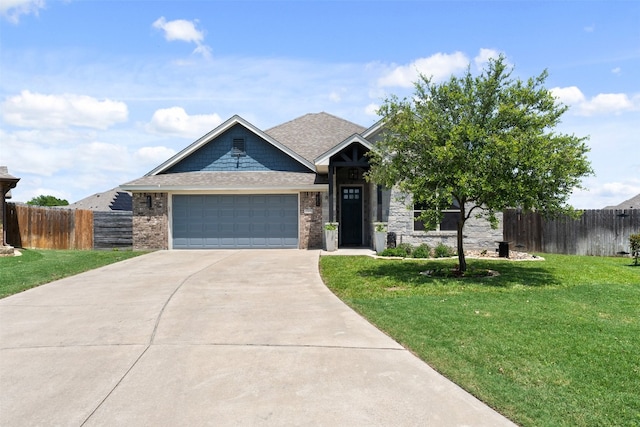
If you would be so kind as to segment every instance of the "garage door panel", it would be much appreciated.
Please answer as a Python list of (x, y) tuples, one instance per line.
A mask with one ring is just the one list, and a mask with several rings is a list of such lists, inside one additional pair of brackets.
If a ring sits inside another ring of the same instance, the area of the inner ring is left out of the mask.
[(297, 195), (174, 195), (173, 200), (173, 247), (177, 249), (182, 248), (298, 248), (298, 204)]

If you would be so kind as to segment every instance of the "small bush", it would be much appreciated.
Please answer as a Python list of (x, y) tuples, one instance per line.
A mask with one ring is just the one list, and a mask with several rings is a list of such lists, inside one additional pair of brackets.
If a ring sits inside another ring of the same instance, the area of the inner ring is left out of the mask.
[(406, 252), (406, 256), (410, 257), (412, 255), (414, 248), (411, 244), (407, 243), (402, 243), (398, 245), (397, 248), (400, 249), (404, 250)]
[(634, 259), (634, 265), (638, 265), (638, 261), (640, 257), (640, 233), (636, 234), (632, 234), (629, 239), (630, 241), (631, 255)]
[(454, 250), (448, 246), (442, 243), (439, 243), (434, 249), (434, 257), (437, 258), (441, 258), (450, 257), (455, 255), (455, 250)]
[(396, 257), (402, 257), (404, 258), (408, 256), (406, 249), (402, 247), (397, 247), (395, 248), (388, 248), (384, 250), (381, 254), (381, 256)]
[(431, 249), (428, 245), (423, 243), (413, 250), (412, 255), (415, 258), (429, 258), (431, 255)]

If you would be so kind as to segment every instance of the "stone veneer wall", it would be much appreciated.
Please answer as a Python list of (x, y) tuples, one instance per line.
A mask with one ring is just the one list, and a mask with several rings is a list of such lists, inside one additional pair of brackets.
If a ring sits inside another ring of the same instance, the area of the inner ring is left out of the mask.
[[(457, 231), (413, 231), (413, 225), (414, 219), (412, 210), (406, 207), (412, 203), (409, 197), (403, 199), (401, 193), (393, 189), (390, 200), (388, 223), (388, 232), (396, 232), (396, 244), (407, 243), (414, 245), (425, 243), (433, 247), (441, 243), (454, 248), (457, 248)], [(477, 219), (474, 215), (466, 221), (464, 229), (464, 250), (472, 249), (477, 250), (491, 250), (498, 247), (497, 241), (503, 241), (502, 220), (502, 213), (498, 213), (499, 224), (497, 229), (492, 229), (490, 223), (483, 219)]]
[[(323, 243), (323, 206), (326, 200), (326, 194), (313, 192), (301, 192), (299, 198), (300, 202), (299, 223), (299, 249), (318, 249), (322, 247)], [(316, 195), (319, 195), (321, 202), (321, 206), (316, 206)]]
[[(133, 249), (168, 249), (168, 193), (133, 193), (132, 201), (133, 205)], [(151, 207), (148, 206), (147, 200), (147, 196), (151, 196)]]
[(5, 195), (2, 188), (0, 188), (0, 246), (4, 246), (5, 244), (4, 225), (4, 217), (6, 206), (5, 208), (6, 204)]

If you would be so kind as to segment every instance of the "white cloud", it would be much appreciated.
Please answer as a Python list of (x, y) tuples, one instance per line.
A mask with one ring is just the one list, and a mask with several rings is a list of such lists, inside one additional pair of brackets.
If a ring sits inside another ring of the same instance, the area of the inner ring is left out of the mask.
[(19, 23), (20, 16), (31, 14), (37, 15), (39, 10), (45, 7), (45, 0), (0, 0), (0, 15), (1, 15), (11, 22), (15, 24)]
[(579, 104), (585, 102), (585, 96), (579, 88), (575, 86), (561, 88), (557, 87), (551, 89), (552, 94), (561, 102), (568, 105), (574, 105)]
[(378, 85), (384, 87), (410, 87), (417, 81), (420, 74), (433, 78), (434, 81), (442, 81), (450, 76), (463, 70), (468, 66), (469, 60), (466, 55), (461, 52), (455, 52), (451, 54), (438, 53), (426, 58), (420, 58), (413, 62), (407, 65), (397, 66), (378, 80)]
[(371, 103), (365, 107), (365, 114), (371, 116), (378, 116), (378, 113), (377, 113), (380, 107), (380, 106), (374, 103)]
[(491, 59), (497, 59), (501, 53), (498, 51), (493, 49), (481, 48), (478, 54), (474, 59), (475, 64), (478, 69), (482, 69), (489, 61)]
[(154, 133), (167, 134), (187, 138), (196, 138), (205, 134), (220, 124), (222, 120), (218, 114), (200, 115), (188, 115), (186, 111), (181, 107), (173, 107), (165, 109), (160, 109), (155, 111), (150, 122), (146, 126), (147, 131)]
[(587, 189), (575, 191), (570, 200), (571, 205), (579, 209), (599, 209), (609, 206), (615, 206), (631, 198), (640, 193), (640, 179), (631, 179), (621, 182), (617, 181), (611, 182), (599, 182), (593, 178), (584, 184)]
[(146, 165), (155, 166), (162, 163), (174, 155), (176, 152), (175, 150), (162, 146), (157, 146), (155, 147), (143, 147), (137, 150), (134, 154), (136, 161)]
[(155, 28), (163, 31), (165, 39), (168, 41), (183, 41), (189, 43), (196, 43), (195, 53), (199, 54), (208, 59), (211, 58), (211, 48), (203, 43), (205, 37), (204, 32), (199, 30), (196, 28), (197, 20), (191, 21), (179, 19), (171, 21), (167, 21), (165, 17), (160, 17), (151, 25)]
[(19, 177), (24, 173), (50, 177), (62, 169), (70, 168), (73, 164), (73, 153), (67, 149), (61, 149), (57, 147), (48, 147), (32, 142), (28, 142), (12, 139), (14, 138), (3, 138), (2, 146), (3, 156), (2, 164), (8, 165), (13, 174)]
[(178, 20), (168, 21), (163, 16), (153, 23), (153, 27), (164, 31), (165, 39), (168, 41), (181, 41), (199, 43), (204, 40), (204, 36), (203, 32), (196, 29), (195, 25), (197, 21)]
[(342, 98), (339, 92), (335, 91), (332, 91), (329, 95), (329, 99), (334, 102), (337, 103), (339, 103), (340, 102)]
[(561, 102), (574, 108), (576, 114), (584, 116), (590, 116), (610, 114), (619, 114), (624, 112), (640, 110), (640, 96), (636, 96), (631, 98), (626, 94), (620, 93), (599, 94), (588, 100), (580, 89), (575, 86), (562, 88), (554, 88), (550, 90), (556, 98)]
[(105, 171), (127, 171), (130, 166), (130, 158), (128, 150), (126, 146), (112, 143), (94, 141), (87, 144), (81, 144), (74, 149), (74, 164), (92, 164), (98, 169)]
[(86, 127), (100, 129), (105, 129), (119, 122), (127, 122), (128, 114), (128, 109), (125, 103), (108, 99), (102, 100), (83, 95), (70, 94), (48, 95), (23, 90), (19, 95), (12, 96), (6, 99), (1, 108), (4, 121), (11, 125), (28, 128), (64, 128), (72, 126)]
[(212, 48), (206, 45), (200, 44), (194, 49), (193, 53), (199, 54), (203, 56), (206, 59), (211, 59), (212, 55)]
[(638, 107), (629, 98), (626, 94), (617, 93), (619, 94), (599, 94), (590, 100), (580, 105), (581, 113), (588, 116), (600, 114), (619, 113), (636, 109)]
[(99, 136), (110, 141), (98, 140), (94, 131), (74, 132), (55, 129), (44, 129), (8, 132), (0, 129), (0, 164), (7, 165), (11, 174), (21, 179), (13, 194), (14, 200), (24, 202), (39, 194), (52, 194), (73, 202), (93, 193), (100, 192), (138, 177), (175, 154), (173, 149), (160, 146), (134, 147), (135, 139), (144, 139), (144, 135), (133, 136), (123, 141), (118, 132), (106, 131)]
[(620, 67), (616, 67), (612, 69), (611, 72), (616, 75), (620, 75), (622, 70), (621, 69)]

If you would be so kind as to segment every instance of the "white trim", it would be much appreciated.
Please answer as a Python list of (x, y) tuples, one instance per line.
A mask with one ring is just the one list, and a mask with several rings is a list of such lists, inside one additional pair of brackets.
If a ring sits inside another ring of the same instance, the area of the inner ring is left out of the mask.
[(260, 187), (208, 188), (189, 186), (178, 186), (164, 187), (149, 185), (138, 185), (122, 186), (123, 190), (133, 192), (150, 192), (176, 194), (184, 194), (188, 193), (199, 194), (249, 194), (253, 193), (258, 194), (281, 194), (305, 192), (328, 192), (329, 184), (312, 184), (306, 186), (284, 187)]
[(317, 169), (319, 165), (320, 166), (328, 166), (330, 161), (331, 157), (350, 145), (354, 143), (358, 143), (370, 150), (373, 148), (372, 144), (360, 135), (358, 134), (354, 134), (349, 137), (316, 158), (314, 162)]
[(173, 193), (167, 193), (167, 199), (168, 199), (167, 203), (168, 227), (168, 250), (173, 250), (173, 214), (172, 216), (173, 208)]
[(271, 193), (249, 192), (240, 193), (236, 192), (218, 192), (215, 191), (211, 192), (201, 192), (197, 193), (189, 192), (167, 192), (168, 204), (167, 203), (168, 226), (168, 250), (173, 250), (173, 217), (172, 213), (173, 209), (173, 195), (215, 195), (219, 194), (226, 195), (259, 195), (263, 194), (280, 195), (287, 195), (296, 194), (297, 204), (297, 210), (296, 214), (297, 222), (297, 242), (298, 244), (296, 249), (300, 249), (301, 235), (300, 227), (301, 217), (300, 206), (301, 208), (301, 199), (300, 192), (275, 192)]
[(169, 159), (146, 174), (145, 176), (149, 176), (156, 175), (168, 169), (189, 156), (202, 147), (216, 138), (235, 125), (239, 124), (243, 126), (278, 149), (294, 159), (312, 171), (316, 171), (314, 165), (293, 151), (265, 133), (238, 115), (235, 115), (220, 125), (197, 140)]
[(301, 215), (302, 217), (301, 210), (301, 199), (300, 192), (298, 192), (297, 195), (297, 239), (298, 245), (297, 249), (300, 249), (301, 237), (300, 229), (301, 221)]
[(381, 130), (384, 126), (384, 119), (381, 119), (373, 125), (363, 132), (361, 133), (362, 137), (366, 138), (367, 139), (373, 135)]

